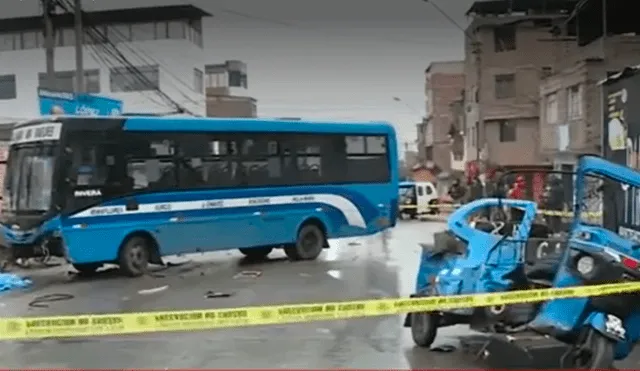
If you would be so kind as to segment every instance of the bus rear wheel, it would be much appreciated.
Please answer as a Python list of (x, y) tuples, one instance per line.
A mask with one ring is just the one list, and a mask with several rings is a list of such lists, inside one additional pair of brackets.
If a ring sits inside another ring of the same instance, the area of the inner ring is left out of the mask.
[(272, 252), (273, 248), (271, 247), (258, 247), (254, 248), (240, 248), (239, 251), (249, 259), (254, 260), (259, 260), (264, 259)]
[(322, 229), (315, 224), (306, 224), (298, 232), (296, 243), (284, 246), (284, 251), (288, 258), (294, 261), (307, 260), (315, 260), (321, 253), (325, 244), (326, 236)]
[(147, 239), (140, 236), (134, 236), (126, 241), (124, 245), (121, 247), (118, 261), (121, 272), (126, 275), (132, 277), (136, 277), (141, 276), (147, 273), (150, 259), (151, 247)]

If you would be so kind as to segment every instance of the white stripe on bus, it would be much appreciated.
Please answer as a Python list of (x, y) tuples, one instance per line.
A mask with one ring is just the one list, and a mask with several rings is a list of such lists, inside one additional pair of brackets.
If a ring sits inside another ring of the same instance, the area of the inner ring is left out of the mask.
[(306, 195), (278, 196), (268, 197), (238, 198), (211, 200), (184, 201), (140, 204), (138, 210), (133, 210), (127, 211), (125, 206), (105, 206), (93, 207), (73, 215), (69, 218), (83, 218), (105, 216), (157, 213), (162, 212), (171, 212), (192, 211), (206, 209), (219, 209), (245, 207), (253, 207), (267, 205), (282, 205), (300, 203), (306, 204), (311, 203), (319, 203), (331, 206), (341, 211), (349, 225), (364, 228), (366, 228), (366, 223), (362, 214), (353, 202), (342, 196), (331, 194), (308, 194)]

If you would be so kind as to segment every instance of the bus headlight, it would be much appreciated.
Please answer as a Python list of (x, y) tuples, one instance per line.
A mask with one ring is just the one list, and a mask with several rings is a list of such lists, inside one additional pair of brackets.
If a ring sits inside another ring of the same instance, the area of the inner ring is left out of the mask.
[(589, 256), (582, 256), (577, 260), (576, 267), (579, 273), (585, 276), (590, 274), (594, 271), (595, 262), (593, 258)]

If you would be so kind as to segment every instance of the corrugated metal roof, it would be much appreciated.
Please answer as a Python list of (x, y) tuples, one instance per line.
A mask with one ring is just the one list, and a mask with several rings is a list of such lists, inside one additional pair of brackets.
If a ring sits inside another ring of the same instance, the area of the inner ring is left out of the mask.
[(640, 71), (640, 65), (636, 65), (634, 66), (630, 66), (625, 68), (619, 72), (608, 77), (598, 82), (598, 85), (603, 85), (612, 83), (620, 80), (627, 77), (632, 76), (636, 74)]

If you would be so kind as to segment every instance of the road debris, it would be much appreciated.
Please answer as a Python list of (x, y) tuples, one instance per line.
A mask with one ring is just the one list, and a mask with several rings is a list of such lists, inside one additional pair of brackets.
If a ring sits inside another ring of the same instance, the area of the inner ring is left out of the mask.
[(211, 291), (207, 291), (205, 294), (205, 298), (209, 299), (218, 298), (227, 298), (232, 296), (234, 294), (221, 292)]
[(32, 285), (32, 281), (29, 279), (21, 277), (15, 274), (5, 273), (0, 273), (0, 292), (11, 291), (11, 290), (28, 288)]
[(75, 296), (70, 294), (62, 293), (54, 293), (52, 294), (43, 295), (37, 297), (27, 305), (31, 308), (38, 308), (45, 309), (50, 307), (47, 303), (70, 300), (75, 298)]
[(164, 291), (170, 287), (167, 285), (163, 285), (165, 286), (162, 286), (150, 289), (139, 290), (138, 293), (140, 295), (149, 295), (158, 293)]
[(263, 272), (259, 271), (241, 271), (233, 276), (233, 279), (250, 278), (257, 278), (261, 276)]

